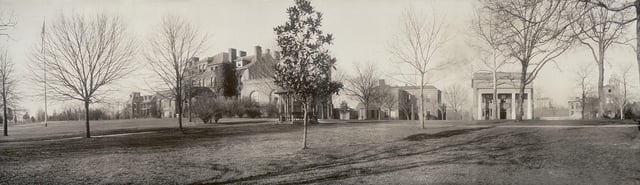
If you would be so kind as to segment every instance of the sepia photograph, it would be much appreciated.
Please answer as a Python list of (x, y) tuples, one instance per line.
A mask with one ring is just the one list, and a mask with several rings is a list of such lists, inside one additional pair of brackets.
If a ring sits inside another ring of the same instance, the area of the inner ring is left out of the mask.
[(232, 184), (559, 184), (640, 184), (640, 0), (13, 0), (0, 0), (0, 180), (0, 185), (62, 184), (190, 184), (199, 185)]

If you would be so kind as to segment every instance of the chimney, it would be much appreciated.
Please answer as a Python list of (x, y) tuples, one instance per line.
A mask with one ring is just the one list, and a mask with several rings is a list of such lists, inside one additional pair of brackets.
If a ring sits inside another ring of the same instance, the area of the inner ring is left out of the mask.
[(266, 55), (271, 55), (271, 53), (270, 49), (266, 49), (265, 52)]
[(385, 86), (385, 80), (384, 79), (380, 79), (378, 85), (379, 86)]
[(223, 53), (222, 57), (223, 55), (222, 62), (227, 62), (231, 61), (230, 58), (230, 53), (224, 52)]
[(236, 49), (234, 48), (229, 48), (230, 62), (235, 61), (236, 57), (237, 59)]
[(262, 50), (260, 46), (259, 45), (255, 45), (257, 46), (254, 46), (255, 50), (255, 54), (257, 58), (261, 57), (262, 55)]
[(243, 57), (246, 56), (246, 51), (239, 51), (239, 57)]

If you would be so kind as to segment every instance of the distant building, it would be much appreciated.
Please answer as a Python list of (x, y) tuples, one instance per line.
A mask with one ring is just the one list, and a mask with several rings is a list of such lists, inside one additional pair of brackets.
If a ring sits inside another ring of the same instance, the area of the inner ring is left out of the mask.
[(167, 90), (166, 92), (159, 92), (155, 94), (151, 95), (143, 95), (139, 92), (134, 92), (130, 94), (128, 102), (127, 108), (130, 112), (131, 118), (171, 118), (175, 116), (175, 101)]
[[(420, 86), (390, 86), (386, 84), (384, 80), (379, 80), (377, 88), (388, 88), (388, 89), (394, 97), (391, 105), (382, 106), (374, 102), (365, 110), (365, 107), (360, 103), (356, 106), (360, 120), (367, 119), (382, 119), (405, 120), (418, 120), (420, 110), (419, 108)], [(426, 85), (424, 88), (424, 95), (425, 115), (426, 119), (445, 119), (446, 110), (445, 106), (441, 103), (442, 99), (442, 92), (434, 86)]]
[(567, 112), (568, 109), (563, 106), (559, 106), (554, 103), (553, 99), (548, 97), (538, 97), (534, 98), (534, 109), (535, 115), (534, 119), (547, 119), (545, 120), (554, 119), (566, 119), (570, 116), (568, 110)]
[[(585, 100), (585, 106), (582, 106), (582, 99), (578, 97), (574, 97), (574, 98), (568, 101), (569, 109), (569, 118), (571, 119), (595, 119), (598, 111), (598, 98), (596, 97), (592, 97), (588, 96)], [(584, 118), (582, 116), (582, 111), (584, 107)]]
[[(598, 97), (587, 96), (584, 107), (581, 105), (582, 101), (580, 97), (576, 97), (568, 101), (569, 107), (569, 113), (571, 118), (576, 119), (594, 119), (598, 117), (599, 101)], [(612, 78), (609, 82), (609, 84), (603, 86), (604, 94), (604, 117), (609, 118), (614, 118), (620, 116), (619, 113), (620, 108), (618, 104), (619, 98), (619, 83), (616, 79)], [(585, 116), (586, 117), (582, 118), (582, 109), (585, 109)]]
[(611, 80), (610, 80), (608, 85), (606, 85), (603, 87), (605, 99), (605, 109), (604, 116), (607, 118), (613, 118), (617, 116), (619, 116), (619, 112), (620, 108), (618, 104), (620, 91), (618, 82), (613, 79)]
[[(500, 72), (496, 73), (497, 79), (497, 86), (498, 100), (494, 101), (493, 98), (493, 73), (487, 72), (477, 72), (473, 74), (471, 86), (472, 85), (473, 90), (472, 117), (476, 120), (487, 120), (492, 119), (492, 115), (495, 111), (498, 115), (498, 119), (515, 119), (517, 112), (517, 103), (516, 99), (519, 95), (520, 81), (521, 73), (517, 72)], [(532, 101), (533, 93), (532, 84), (528, 84), (525, 88), (524, 111), (523, 119), (532, 119), (534, 114), (533, 109), (534, 106)], [(495, 104), (493, 103), (498, 103), (499, 110), (494, 110)]]

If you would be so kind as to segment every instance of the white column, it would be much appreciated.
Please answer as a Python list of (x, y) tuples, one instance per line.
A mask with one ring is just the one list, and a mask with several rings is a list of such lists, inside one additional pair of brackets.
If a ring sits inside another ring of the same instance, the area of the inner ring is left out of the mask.
[(528, 100), (527, 98), (527, 108), (528, 106), (527, 115), (527, 119), (532, 119), (533, 111), (532, 97), (530, 92), (529, 94), (528, 92), (527, 96)]
[(515, 119), (516, 117), (516, 109), (517, 111), (516, 104), (516, 96), (515, 92), (513, 92), (511, 98), (511, 104), (512, 102), (511, 110), (511, 119)]
[(482, 93), (478, 92), (478, 108), (477, 112), (478, 116), (477, 115), (477, 120), (483, 120), (482, 113)]

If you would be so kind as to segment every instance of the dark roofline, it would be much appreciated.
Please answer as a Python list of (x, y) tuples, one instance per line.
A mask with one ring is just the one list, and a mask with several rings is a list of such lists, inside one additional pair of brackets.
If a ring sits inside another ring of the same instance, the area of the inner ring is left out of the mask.
[[(397, 88), (401, 90), (416, 89), (420, 89), (420, 86), (392, 86), (392, 88)], [(439, 89), (432, 85), (426, 85), (425, 84), (424, 89), (432, 89), (439, 90)]]

